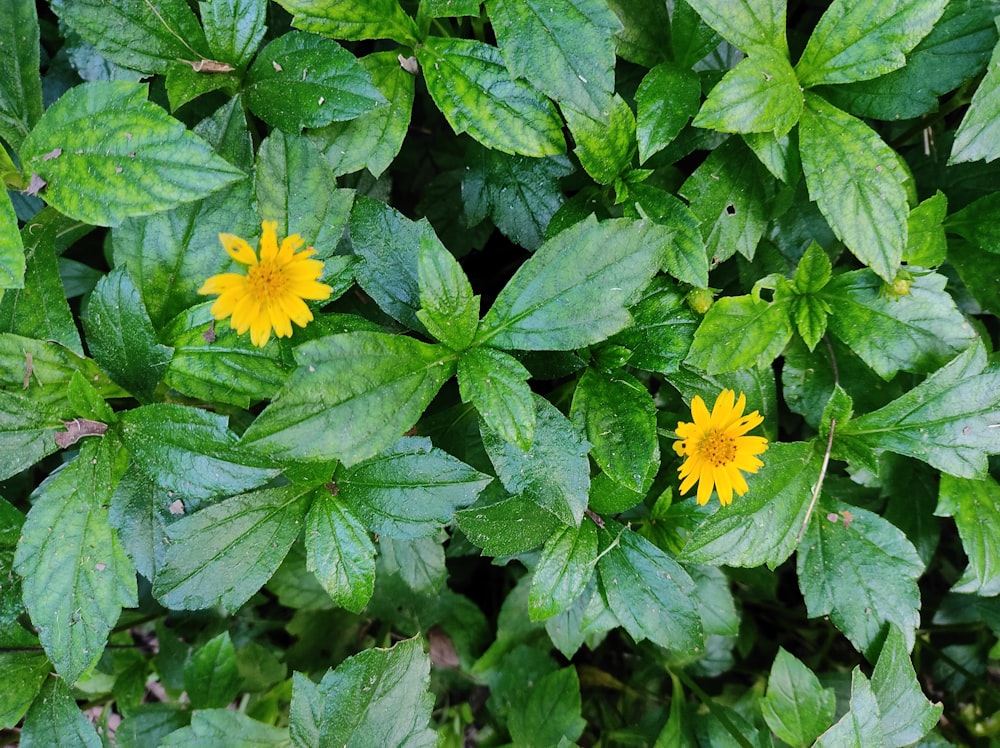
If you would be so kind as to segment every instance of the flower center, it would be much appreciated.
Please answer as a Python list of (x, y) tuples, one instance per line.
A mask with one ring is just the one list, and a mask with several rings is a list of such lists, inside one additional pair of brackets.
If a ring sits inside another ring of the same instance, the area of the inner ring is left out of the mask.
[(287, 280), (280, 266), (273, 262), (261, 262), (248, 269), (248, 281), (253, 293), (260, 301), (269, 302), (283, 292), (287, 284)]
[(736, 458), (737, 450), (736, 439), (722, 432), (712, 431), (704, 436), (698, 445), (698, 451), (701, 457), (717, 468), (733, 462)]

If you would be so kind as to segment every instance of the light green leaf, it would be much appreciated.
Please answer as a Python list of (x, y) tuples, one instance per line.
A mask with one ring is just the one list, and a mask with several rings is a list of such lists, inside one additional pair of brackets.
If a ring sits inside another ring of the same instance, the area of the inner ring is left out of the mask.
[(530, 350), (569, 350), (599, 342), (627, 326), (632, 321), (626, 307), (636, 300), (663, 260), (664, 246), (655, 240), (659, 226), (649, 221), (609, 220), (599, 224), (592, 216), (549, 239), (516, 272), (501, 292), (480, 325), (480, 340), (502, 348)]
[(207, 144), (147, 99), (147, 86), (124, 82), (99, 82), (76, 85), (48, 109), (25, 142), (21, 154), (25, 172), (36, 174), (47, 183), (42, 194), (47, 202), (65, 215), (94, 225), (117, 226), (127, 217), (154, 214), (199, 199), (246, 175), (213, 153)]
[(418, 254), (418, 278), (421, 308), (417, 313), (418, 318), (435, 338), (457, 351), (469, 347), (475, 337), (479, 322), (480, 297), (474, 294), (466, 274), (452, 253), (447, 249), (431, 234), (423, 234), (420, 239), (420, 246)]
[(610, 477), (635, 492), (647, 491), (659, 467), (660, 457), (656, 418), (657, 410), (652, 398), (644, 385), (623, 370), (605, 374), (588, 367), (578, 383), (573, 398), (570, 414), (571, 419), (581, 427), (592, 447), (591, 454), (599, 467)]
[(122, 414), (119, 425), (121, 438), (139, 469), (161, 486), (188, 498), (207, 498), (239, 492), (262, 485), (278, 473), (271, 463), (238, 446), (236, 435), (228, 429), (227, 417), (199, 409), (165, 403), (155, 403), (126, 411)]
[(750, 295), (719, 298), (708, 310), (696, 332), (685, 363), (711, 374), (769, 365), (780, 354), (791, 338), (792, 332), (788, 306), (782, 302), (768, 302)]
[(288, 728), (279, 728), (256, 720), (243, 713), (227, 709), (203, 709), (193, 711), (191, 715), (191, 725), (168, 734), (160, 743), (161, 748), (198, 748), (210, 744), (215, 748), (288, 748), (290, 745)]
[(640, 164), (670, 144), (692, 117), (698, 112), (701, 94), (701, 85), (696, 73), (673, 62), (663, 62), (654, 67), (645, 75), (636, 92), (637, 117), (636, 132)]
[(913, 647), (915, 629), (919, 622), (920, 595), (916, 581), (925, 568), (911, 543), (900, 530), (877, 514), (823, 497), (817, 504), (798, 550), (797, 569), (799, 583), (810, 617), (827, 616), (855, 647), (870, 659), (886, 623), (894, 623), (901, 629), (909, 650)]
[(773, 569), (786, 560), (795, 549), (798, 535), (805, 521), (812, 490), (820, 471), (820, 459), (809, 442), (773, 443), (761, 457), (764, 465), (757, 474), (748, 476), (748, 493), (734, 500), (733, 504), (717, 511), (702, 521), (688, 540), (681, 557), (685, 563), (754, 567), (764, 564)]
[(371, 598), (375, 580), (375, 547), (366, 529), (354, 514), (326, 488), (317, 490), (306, 518), (305, 537), (307, 569), (313, 573), (336, 604), (354, 613), (360, 613)]
[(19, 148), (23, 139), (39, 119), (43, 110), (42, 91), (40, 73), (40, 34), (36, 4), (28, 0), (5, 0), (1, 6), (0, 15), (6, 20), (2, 32), (4, 39), (2, 43), (6, 53), (0, 59), (0, 136), (15, 149)]
[(684, 296), (671, 280), (663, 276), (657, 276), (647, 288), (641, 300), (630, 309), (634, 324), (611, 338), (611, 342), (623, 346), (632, 351), (628, 364), (642, 370), (669, 373), (677, 370), (690, 348), (699, 319), (686, 302)]
[(814, 240), (806, 249), (796, 268), (793, 278), (794, 290), (800, 294), (813, 294), (822, 291), (828, 283), (831, 277), (832, 266), (829, 258), (819, 245)]
[(100, 748), (103, 744), (94, 726), (81, 712), (66, 681), (57, 677), (50, 677), (46, 681), (40, 693), (26, 714), (20, 737), (19, 745), (23, 748), (51, 748), (55, 746), (71, 746), (83, 748)]
[(372, 39), (390, 39), (403, 45), (412, 46), (419, 41), (415, 24), (395, 0), (366, 0), (362, 3), (352, 0), (280, 0), (279, 5), (294, 15), (293, 24), (297, 28), (338, 39), (357, 41)]
[(292, 31), (272, 41), (259, 53), (248, 71), (245, 92), (248, 107), (269, 124), (294, 133), (303, 127), (320, 127), (335, 121), (350, 120), (387, 102), (373, 83), (371, 76), (351, 53), (332, 40), (310, 34)]
[(562, 612), (571, 606), (581, 595), (594, 576), (598, 553), (597, 526), (592, 522), (584, 522), (578, 527), (569, 526), (559, 529), (547, 540), (533, 573), (529, 598), (529, 613), (532, 620), (544, 620)]
[(399, 153), (410, 124), (414, 95), (414, 76), (403, 69), (398, 60), (398, 52), (388, 51), (375, 53), (359, 58), (361, 65), (371, 76), (374, 85), (388, 102), (345, 122), (334, 122), (322, 128), (308, 131), (307, 135), (322, 152), (336, 177), (366, 168), (375, 177), (381, 176)]
[(891, 282), (900, 263), (907, 240), (907, 198), (903, 183), (908, 178), (899, 163), (897, 154), (884, 143), (878, 134), (858, 119), (843, 112), (815, 95), (806, 94), (806, 107), (803, 112), (799, 132), (800, 154), (810, 197), (815, 202), (835, 233), (859, 259), (887, 282)]
[(195, 15), (185, 0), (160, 0), (154, 5), (143, 0), (123, 0), (110, 5), (100, 0), (74, 0), (60, 4), (62, 20), (89, 43), (93, 45), (102, 56), (124, 67), (147, 73), (166, 73), (169, 66), (178, 60), (196, 62), (209, 56), (205, 35)]
[(640, 183), (628, 185), (628, 196), (623, 205), (625, 216), (635, 218), (648, 218), (671, 231), (672, 236), (662, 235), (658, 240), (666, 245), (665, 270), (678, 280), (698, 288), (706, 288), (708, 284), (709, 262), (704, 240), (699, 230), (699, 220), (682, 200), (664, 190)]
[(408, 588), (419, 595), (432, 596), (440, 595), (445, 587), (448, 574), (446, 566), (445, 552), (440, 537), (422, 537), (409, 540), (397, 540), (383, 535), (379, 540), (379, 556), (377, 560), (377, 576), (383, 580), (387, 574), (395, 576), (402, 580)]
[(515, 155), (541, 157), (565, 153), (565, 143), (561, 130), (561, 122), (552, 103), (527, 83), (511, 78), (496, 48), (473, 40), (430, 36), (416, 52), (432, 99), (457, 134), (466, 132), (484, 146)]
[(920, 384), (881, 409), (852, 420), (837, 431), (838, 436), (857, 440), (874, 449), (882, 449), (919, 459), (948, 474), (963, 478), (979, 479), (987, 477), (987, 455), (1000, 453), (1000, 430), (995, 425), (1000, 422), (1000, 364), (988, 363), (982, 343), (976, 342)]
[(0, 198), (0, 299), (4, 297), (3, 289), (24, 288), (25, 284), (26, 263), (25, 248), (21, 237), (18, 231), (18, 220), (8, 194)]
[(237, 67), (245, 66), (253, 57), (267, 29), (265, 24), (267, 5), (266, 0), (200, 0), (199, 8), (208, 46), (215, 60), (228, 62)]
[[(829, 322), (831, 332), (842, 340), (884, 379), (888, 380), (901, 370), (928, 374), (967, 348), (976, 340), (976, 332), (956, 307), (954, 299), (944, 290), (948, 279), (936, 273), (920, 273), (910, 283), (909, 292), (900, 297), (888, 292), (884, 283), (870, 271), (862, 270), (837, 275), (822, 291), (821, 296), (833, 310)], [(891, 340), (893, 345), (884, 345), (886, 340)]]
[(482, 549), (486, 556), (513, 556), (538, 547), (560, 527), (564, 524), (552, 514), (525, 496), (510, 496), (503, 491), (491, 490), (487, 488), (477, 502), (468, 508), (454, 513), (457, 524), (470, 541)]
[(465, 16), (479, 16), (481, 0), (420, 0), (418, 14), (432, 18), (453, 18)]
[(984, 160), (988, 163), (1000, 156), (997, 146), (1000, 130), (996, 113), (1000, 107), (1000, 44), (994, 50), (988, 66), (986, 75), (978, 87), (970, 105), (956, 133), (948, 164)]
[(528, 250), (534, 250), (542, 243), (549, 221), (564, 202), (564, 196), (559, 183), (559, 179), (573, 173), (574, 169), (567, 157), (561, 155), (538, 159), (511, 155), (474, 145), (467, 150), (466, 169), (462, 177), (462, 198), (468, 225), (474, 225), (489, 217), (502, 233)]
[(898, 627), (891, 624), (873, 673), (871, 683), (879, 709), (881, 726), (887, 748), (895, 748), (911, 745), (920, 740), (936, 725), (943, 712), (942, 704), (931, 704), (922, 693), (904, 637)]
[(101, 656), (112, 628), (118, 621), (122, 608), (138, 605), (135, 568), (125, 554), (109, 521), (106, 507), (110, 502), (115, 486), (127, 467), (127, 456), (113, 436), (84, 440), (78, 458), (50, 476), (35, 492), (35, 501), (27, 517), (14, 559), (15, 569), (22, 578), (23, 599), (46, 653), (66, 683), (72, 684)]
[(940, 485), (938, 504), (934, 515), (954, 517), (964, 549), (969, 561), (969, 567), (955, 585), (954, 592), (977, 594), (985, 597), (1000, 595), (1000, 550), (995, 541), (1000, 535), (1000, 485), (993, 478), (988, 476), (981, 480), (965, 479), (943, 474)]
[(224, 631), (198, 648), (184, 666), (184, 688), (191, 700), (191, 706), (195, 709), (223, 708), (232, 701), (239, 691), (241, 680), (237, 667), (236, 651), (228, 631)]
[(97, 363), (121, 385), (141, 401), (146, 402), (152, 399), (154, 391), (165, 373), (173, 350), (160, 344), (136, 286), (123, 268), (117, 268), (100, 280), (91, 295), (83, 321), (89, 349)]
[(798, 332), (809, 349), (813, 350), (827, 330), (828, 318), (831, 310), (827, 302), (810, 294), (795, 298), (792, 302), (791, 311), (791, 317), (795, 324)]
[(305, 497), (313, 489), (292, 484), (237, 495), (210, 505), (167, 526), (168, 543), (164, 560), (153, 583), (153, 593), (166, 607), (194, 611), (219, 605), (229, 613), (235, 612), (271, 577), (300, 533), (309, 502)]
[(886, 745), (880, 724), (879, 707), (870, 683), (859, 668), (855, 667), (852, 673), (852, 681), (850, 705), (849, 711), (834, 725), (819, 737), (813, 748), (882, 748)]
[(798, 82), (785, 54), (770, 47), (757, 47), (712, 89), (693, 122), (694, 126), (709, 128), (719, 131), (745, 133), (770, 132), (779, 137), (787, 134), (798, 121), (803, 109), (803, 96)]
[(739, 0), (735, 3), (730, 0), (685, 0), (700, 15), (705, 22), (735, 46), (747, 52), (756, 47), (770, 47), (787, 55), (787, 44), (785, 38), (786, 0)]
[(798, 659), (780, 646), (769, 676), (766, 695), (760, 702), (762, 714), (770, 729), (784, 742), (797, 746), (808, 746), (823, 732), (832, 725), (835, 713), (836, 701), (833, 689), (823, 688), (815, 674)]
[(521, 693), (521, 698), (516, 698), (511, 707), (508, 725), (514, 744), (528, 748), (544, 748), (573, 745), (580, 738), (587, 723), (582, 716), (582, 703), (579, 680), (576, 667), (570, 666), (542, 676)]
[(524, 78), (540, 91), (560, 104), (598, 119), (607, 118), (614, 89), (615, 48), (613, 36), (624, 27), (604, 0), (487, 0), (486, 7), (505, 63), (513, 78)]
[(821, 84), (839, 84), (876, 78), (905, 65), (907, 53), (929, 33), (944, 10), (948, 0), (834, 0), (815, 27), (796, 67), (801, 85), (807, 88)]
[(516, 496), (521, 495), (554, 515), (567, 525), (579, 526), (586, 508), (590, 481), (587, 454), (589, 445), (563, 414), (544, 398), (534, 394), (535, 432), (531, 447), (526, 451), (502, 439), (483, 421), (480, 426), (484, 446), (501, 482), (508, 492)]
[(531, 374), (517, 359), (502, 351), (487, 347), (476, 347), (464, 352), (458, 362), (457, 373), (459, 389), (463, 401), (473, 405), (487, 426), (505, 441), (515, 445), (526, 452), (530, 447), (534, 436), (535, 414), (531, 390), (527, 382)]
[(48, 659), (43, 653), (34, 651), (0, 651), (0, 666), (4, 669), (5, 687), (0, 693), (0, 725), (7, 729), (17, 724), (35, 700), (46, 681), (46, 677), (52, 668)]
[(387, 448), (412, 427), (443, 384), (454, 373), (456, 356), (443, 346), (427, 344), (409, 337), (381, 333), (353, 332), (308, 341), (294, 351), (298, 365), (280, 393), (244, 433), (243, 443), (277, 456), (302, 460), (339, 460), (346, 465), (353, 465)]
[(595, 117), (566, 106), (562, 110), (576, 145), (574, 151), (585, 171), (601, 184), (610, 184), (629, 169), (636, 147), (636, 124), (634, 115), (630, 107), (617, 93), (611, 101), (603, 117)]
[(700, 616), (692, 596), (695, 586), (689, 575), (678, 563), (637, 533), (608, 520), (605, 528), (599, 531), (601, 555), (597, 565), (601, 591), (609, 606), (628, 633), (637, 641), (646, 639), (680, 654), (697, 654), (704, 650), (704, 638)]

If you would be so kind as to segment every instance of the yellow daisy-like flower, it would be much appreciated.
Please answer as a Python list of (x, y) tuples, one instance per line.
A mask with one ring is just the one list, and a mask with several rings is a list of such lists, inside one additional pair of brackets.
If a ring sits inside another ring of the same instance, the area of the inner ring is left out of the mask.
[(684, 494), (697, 482), (697, 503), (704, 506), (710, 499), (714, 487), (717, 491), (720, 503), (724, 506), (731, 504), (734, 490), (740, 497), (747, 492), (748, 486), (741, 472), (756, 473), (764, 463), (756, 457), (767, 449), (767, 438), (744, 435), (763, 422), (763, 417), (756, 411), (743, 416), (746, 400), (743, 392), (736, 401), (734, 390), (724, 389), (717, 398), (710, 414), (701, 396), (694, 396), (691, 405), (693, 423), (679, 422), (675, 433), (681, 438), (672, 445), (679, 456), (687, 458), (679, 468), (680, 494)]
[(219, 238), (226, 252), (237, 262), (248, 266), (246, 274), (226, 273), (209, 277), (199, 290), (198, 294), (220, 294), (210, 310), (216, 320), (221, 320), (231, 316), (231, 326), (241, 335), (249, 329), (252, 343), (262, 348), (269, 339), (272, 329), (277, 337), (290, 337), (292, 333), (291, 321), (303, 328), (314, 317), (304, 300), (325, 300), (332, 294), (332, 287), (318, 282), (324, 266), (321, 260), (309, 259), (316, 252), (311, 246), (301, 252), (296, 251), (305, 244), (298, 234), (289, 235), (277, 244), (277, 222), (264, 221), (259, 245), (260, 257), (245, 240), (232, 234), (220, 233)]

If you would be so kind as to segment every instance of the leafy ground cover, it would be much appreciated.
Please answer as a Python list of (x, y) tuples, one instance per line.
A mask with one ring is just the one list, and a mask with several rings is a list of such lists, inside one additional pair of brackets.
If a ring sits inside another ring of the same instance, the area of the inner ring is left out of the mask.
[(201, 746), (897, 746), (994, 745), (1000, 738), (1000, 483), (1000, 362), (994, 353), (1000, 309), (1000, 88), (999, 3), (988, 0), (671, 0), (50, 0), (1, 0), (0, 44), (0, 344), (0, 742), (34, 745)]

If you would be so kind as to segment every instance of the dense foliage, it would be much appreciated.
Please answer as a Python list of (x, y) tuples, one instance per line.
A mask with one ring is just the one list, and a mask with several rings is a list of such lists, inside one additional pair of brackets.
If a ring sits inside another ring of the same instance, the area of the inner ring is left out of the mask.
[(976, 0), (494, 0), (0, 0), (0, 303), (0, 737), (23, 745), (214, 746), (569, 745), (836, 746), (971, 745), (1000, 737), (1000, 471), (1000, 362), (994, 354), (1000, 310), (1000, 1)]

